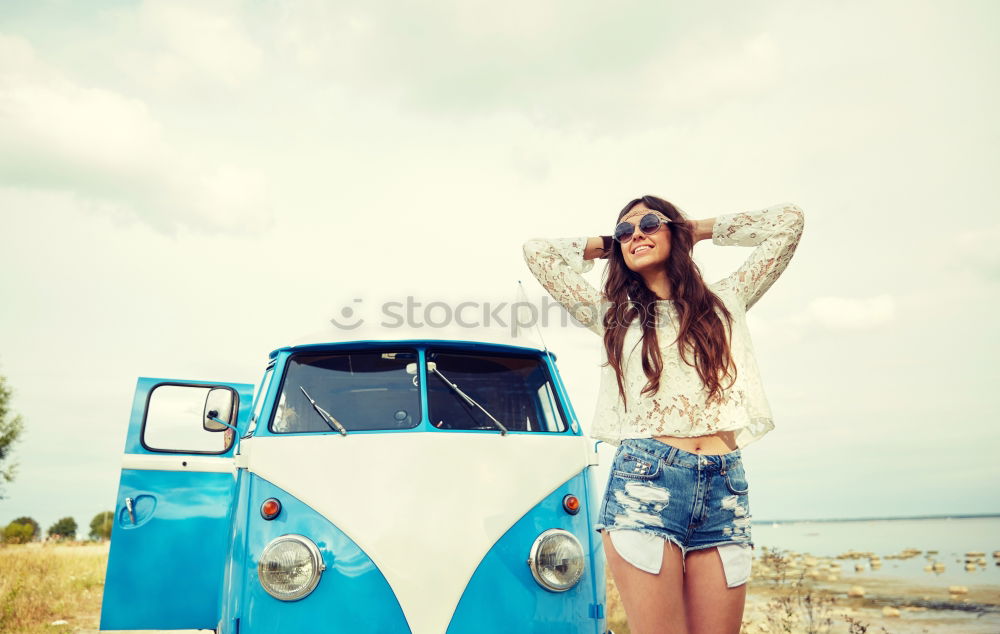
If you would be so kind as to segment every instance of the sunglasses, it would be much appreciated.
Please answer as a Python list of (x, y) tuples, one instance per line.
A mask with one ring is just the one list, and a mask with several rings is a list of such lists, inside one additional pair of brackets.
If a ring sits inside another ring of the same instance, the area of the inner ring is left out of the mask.
[[(650, 235), (655, 233), (663, 226), (673, 221), (671, 221), (653, 213), (647, 213), (639, 220), (638, 227), (645, 235)], [(613, 236), (615, 240), (622, 244), (629, 242), (633, 237), (635, 233), (636, 225), (630, 222), (624, 221), (617, 225), (614, 231)]]

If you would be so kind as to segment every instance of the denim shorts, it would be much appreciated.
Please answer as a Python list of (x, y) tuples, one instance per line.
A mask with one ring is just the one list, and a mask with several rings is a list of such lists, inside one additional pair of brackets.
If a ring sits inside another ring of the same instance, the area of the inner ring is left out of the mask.
[[(719, 455), (705, 455), (688, 452), (650, 438), (623, 440), (614, 457), (606, 491), (599, 510), (595, 530), (615, 532), (621, 530), (633, 531), (667, 540), (678, 546), (683, 556), (690, 551), (731, 544), (752, 548), (749, 501), (749, 488), (739, 450)], [(749, 549), (734, 549), (745, 552), (749, 562)]]

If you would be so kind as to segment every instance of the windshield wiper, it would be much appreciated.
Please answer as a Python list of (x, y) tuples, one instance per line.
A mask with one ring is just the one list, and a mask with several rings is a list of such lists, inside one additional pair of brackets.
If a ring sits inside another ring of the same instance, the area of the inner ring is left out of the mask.
[(482, 406), (463, 391), (455, 384), (446, 378), (436, 367), (436, 363), (430, 360), (427, 364), (428, 370), (432, 371), (438, 375), (445, 383), (469, 404), (476, 407), (480, 410), (500, 429), (501, 435), (506, 435), (508, 432), (507, 428)]
[(347, 436), (347, 430), (339, 421), (320, 406), (310, 396), (300, 384), (300, 389), (309, 401), (315, 410), (328, 425), (332, 430), (340, 432), (343, 436)]

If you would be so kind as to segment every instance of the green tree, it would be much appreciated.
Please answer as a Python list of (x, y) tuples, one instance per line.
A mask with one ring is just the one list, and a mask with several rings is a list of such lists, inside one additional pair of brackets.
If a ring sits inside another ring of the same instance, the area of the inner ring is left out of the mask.
[(90, 524), (90, 538), (96, 540), (105, 540), (110, 538), (113, 520), (114, 515), (112, 511), (107, 511), (96, 514)]
[(11, 524), (29, 525), (31, 529), (31, 532), (29, 541), (34, 540), (41, 537), (41, 529), (37, 521), (30, 517), (24, 516), (12, 520)]
[(48, 535), (53, 538), (60, 539), (75, 539), (77, 530), (77, 524), (74, 518), (70, 517), (64, 517), (55, 522), (48, 530)]
[(31, 541), (33, 536), (33, 527), (29, 524), (21, 524), (16, 522), (12, 522), (3, 529), (3, 542), (9, 544), (22, 544)]
[(20, 436), (23, 430), (23, 423), (20, 416), (10, 416), (9, 403), (12, 392), (7, 386), (5, 377), (0, 376), (0, 499), (3, 499), (3, 485), (13, 481), (15, 474), (16, 464), (12, 462), (10, 458), (13, 446)]

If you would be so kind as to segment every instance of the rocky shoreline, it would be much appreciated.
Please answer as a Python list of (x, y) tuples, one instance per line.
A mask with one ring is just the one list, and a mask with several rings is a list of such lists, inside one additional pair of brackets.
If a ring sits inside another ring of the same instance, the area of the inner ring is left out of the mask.
[[(881, 559), (871, 553), (847, 552), (835, 557), (818, 557), (805, 553), (761, 548), (755, 555), (744, 614), (742, 634), (763, 634), (772, 632), (842, 634), (923, 634), (930, 633), (997, 634), (1000, 630), (1000, 585), (974, 584), (959, 586), (933, 583), (933, 577), (924, 582), (893, 576), (862, 574), (864, 570), (878, 569)], [(618, 634), (629, 632), (618, 593), (610, 576), (608, 582), (608, 625)], [(935, 554), (908, 550), (898, 555), (888, 555), (886, 559), (915, 557), (921, 554), (934, 558)], [(867, 565), (846, 561), (867, 559)]]
[[(867, 569), (878, 570), (882, 559), (871, 553), (848, 552), (834, 557), (815, 557), (808, 554), (763, 549), (754, 562), (744, 621), (743, 632), (874, 632), (909, 633), (962, 631), (971, 634), (1000, 633), (1000, 585), (937, 585), (898, 577), (857, 574)], [(935, 553), (909, 549), (886, 559), (904, 559), (924, 555), (933, 571)], [(980, 566), (982, 553), (966, 553), (973, 566)], [(867, 564), (846, 564), (845, 560), (868, 559)]]

